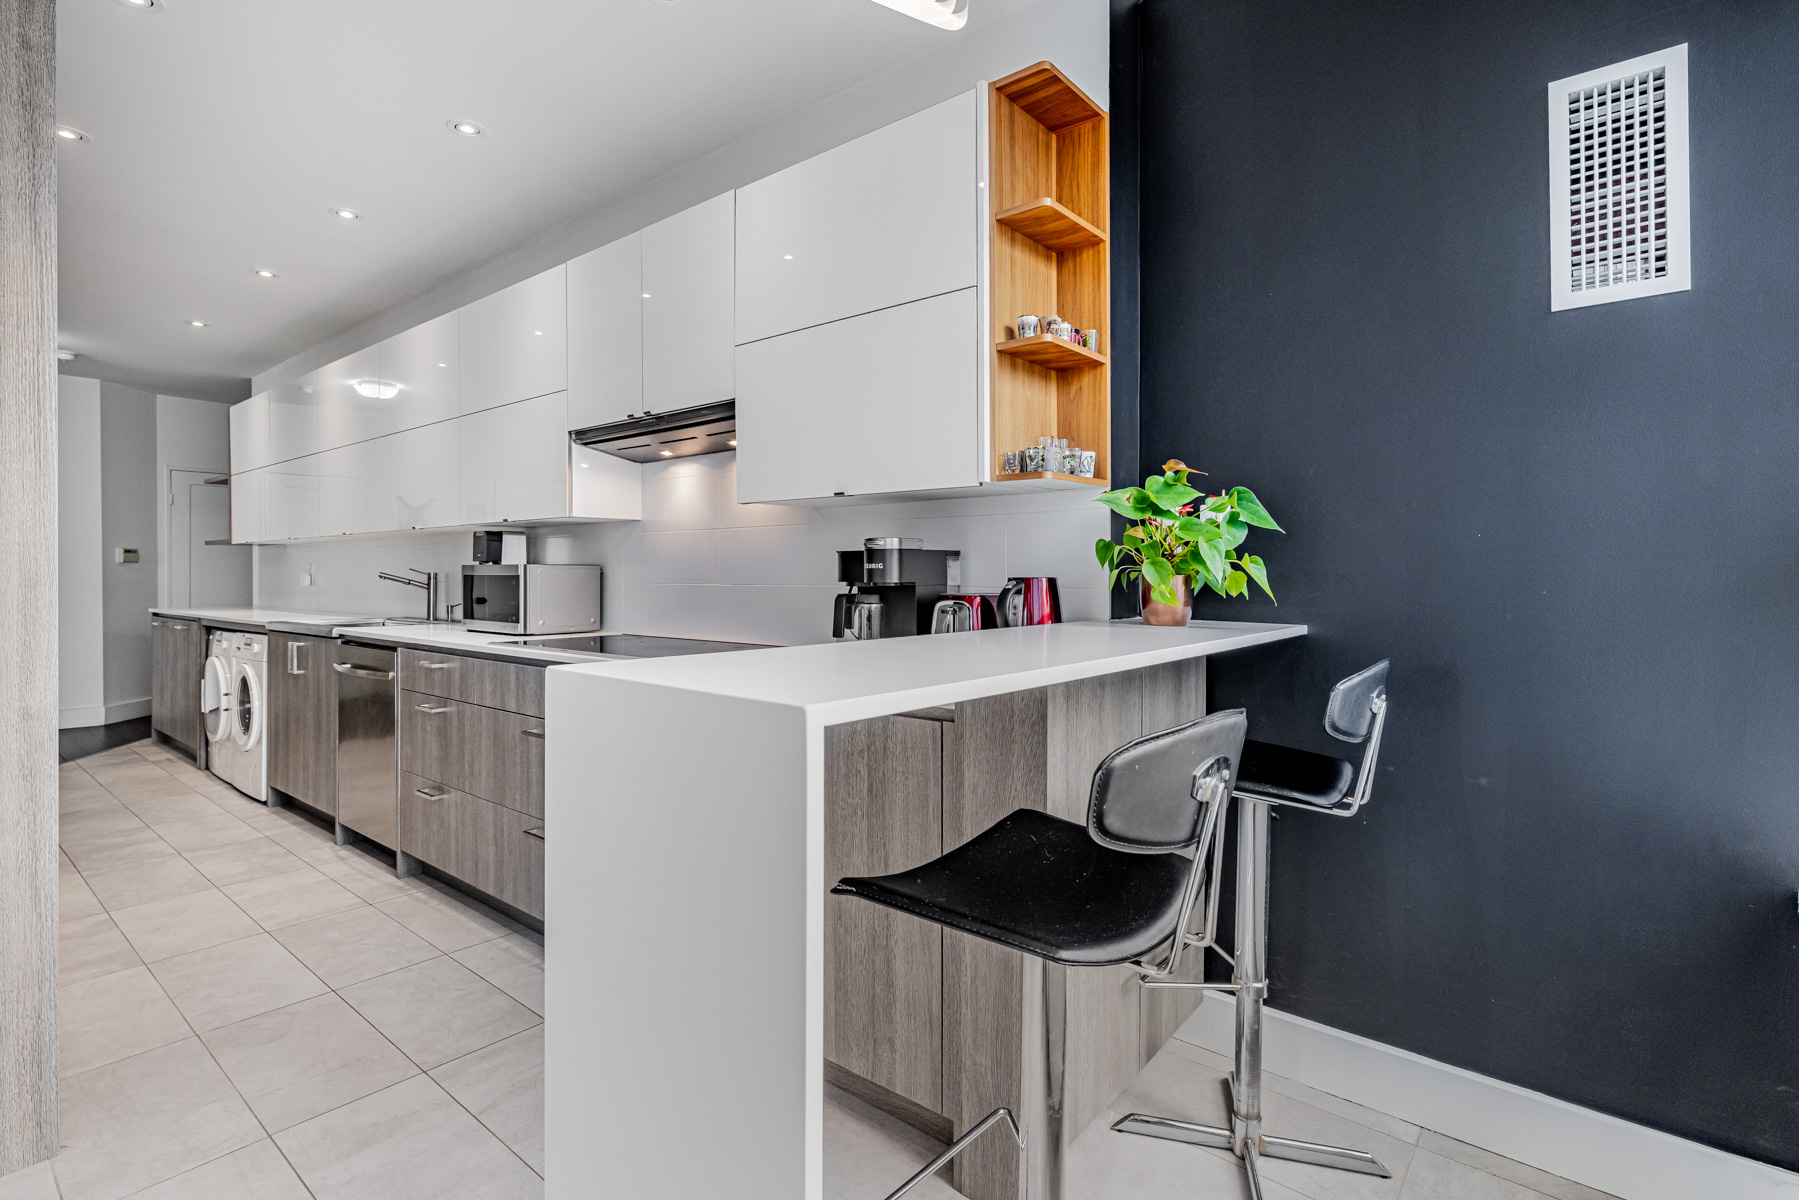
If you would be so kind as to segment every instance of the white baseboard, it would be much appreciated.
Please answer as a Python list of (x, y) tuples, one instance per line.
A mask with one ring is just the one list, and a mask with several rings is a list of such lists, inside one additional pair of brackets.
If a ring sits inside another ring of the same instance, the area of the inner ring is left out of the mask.
[[(1714, 1197), (1736, 1200), (1792, 1200), (1799, 1195), (1799, 1175), (1271, 1009), (1265, 1009), (1264, 1065), (1267, 1071), (1628, 1200), (1697, 1200)], [(1231, 997), (1209, 996), (1175, 1036), (1225, 1057), (1233, 1053), (1235, 1008)]]
[(85, 728), (106, 724), (106, 707), (94, 707), (64, 708), (59, 710), (59, 730), (64, 729)]
[(109, 724), (150, 715), (151, 703), (149, 697), (106, 705), (104, 723)]

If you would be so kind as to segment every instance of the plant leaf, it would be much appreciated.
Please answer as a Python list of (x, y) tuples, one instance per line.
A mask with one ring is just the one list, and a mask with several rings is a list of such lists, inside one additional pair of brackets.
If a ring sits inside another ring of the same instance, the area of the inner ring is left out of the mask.
[(1102, 567), (1110, 567), (1119, 550), (1117, 546), (1108, 539), (1101, 538), (1097, 541), (1094, 548), (1097, 560)]
[(1234, 515), (1222, 525), (1222, 534), (1226, 547), (1233, 550), (1244, 541), (1247, 535), (1248, 527), (1246, 523)]
[(1207, 575), (1204, 579), (1205, 585), (1221, 597), (1228, 598), (1227, 594), (1219, 580)]
[(1202, 561), (1208, 579), (1223, 577), (1226, 563), (1226, 553), (1216, 540), (1201, 540), (1194, 543), (1193, 548)]
[(1262, 559), (1258, 556), (1245, 556), (1239, 560), (1244, 571), (1258, 584), (1271, 600), (1275, 599), (1269, 585), (1266, 569)]
[(1105, 492), (1096, 497), (1098, 501), (1124, 516), (1138, 521), (1158, 513), (1158, 508), (1148, 492), (1141, 488), (1127, 488)]
[(1151, 476), (1145, 480), (1145, 488), (1155, 503), (1165, 509), (1170, 518), (1178, 515), (1175, 511), (1184, 506), (1199, 495), (1197, 491), (1179, 480), (1174, 472), (1161, 476)]
[(1248, 580), (1247, 576), (1241, 570), (1233, 570), (1225, 578), (1224, 582), (1227, 595), (1234, 597), (1242, 594), (1247, 586)]
[(1155, 588), (1165, 588), (1176, 574), (1174, 567), (1163, 557), (1146, 555), (1142, 561), (1141, 568), (1144, 578), (1148, 579)]
[(1231, 502), (1249, 524), (1278, 531), (1284, 532), (1249, 488), (1239, 486), (1231, 489), (1229, 496)]

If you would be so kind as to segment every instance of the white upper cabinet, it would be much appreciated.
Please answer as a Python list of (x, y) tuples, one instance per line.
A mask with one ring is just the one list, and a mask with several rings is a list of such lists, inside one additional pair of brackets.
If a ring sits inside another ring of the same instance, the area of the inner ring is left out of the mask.
[(642, 285), (643, 408), (659, 413), (734, 398), (734, 193), (725, 193), (642, 230)]
[(391, 418), (392, 399), (380, 400), (380, 376), (378, 347), (370, 347), (331, 363), (300, 380), (315, 418), (309, 427), (315, 442), (300, 453), (316, 453), (378, 436)]
[(368, 491), (370, 520), (376, 531), (416, 529), (451, 526), (459, 523), (461, 420), (432, 423), (373, 441), (376, 471)]
[(316, 372), (273, 388), (268, 393), (267, 460), (270, 464), (292, 460), (319, 450), (319, 409), (314, 399)]
[[(233, 474), (250, 471), (267, 465), (270, 397), (268, 393), (263, 393), (231, 406), (228, 413), (229, 435), (229, 467)], [(234, 499), (234, 522), (236, 504)]]
[(460, 417), (460, 502), (464, 524), (558, 518), (569, 516), (569, 446), (566, 393), (560, 392)]
[(230, 533), (233, 543), (251, 543), (264, 540), (263, 483), (261, 468), (232, 472), (230, 488)]
[(452, 312), (386, 340), (378, 346), (378, 379), (383, 390), (396, 389), (390, 398), (375, 401), (376, 409), (381, 415), (374, 435), (393, 433), (456, 417), (460, 411), (460, 312)]
[(567, 387), (567, 268), (564, 264), (465, 306), (460, 312), (461, 381), (459, 411), (469, 413), (563, 390)]
[(744, 187), (736, 192), (736, 342), (740, 344), (975, 285), (978, 280), (982, 204), (979, 124), (982, 92), (977, 88)]
[(738, 501), (746, 503), (966, 487), (979, 482), (980, 434), (977, 388), (981, 324), (977, 307), (978, 289), (970, 288), (755, 342), (738, 349)]
[(568, 265), (568, 406), (571, 430), (622, 419), (643, 411), (643, 234), (634, 233), (573, 260)]
[(318, 514), (316, 532), (322, 536), (376, 532), (379, 528), (372, 516), (371, 490), (377, 482), (379, 469), (374, 450), (378, 441), (363, 441), (322, 452), (317, 459)]
[(315, 537), (319, 535), (319, 456), (313, 455), (271, 465), (261, 471), (263, 496), (263, 527), (258, 540), (273, 541)]

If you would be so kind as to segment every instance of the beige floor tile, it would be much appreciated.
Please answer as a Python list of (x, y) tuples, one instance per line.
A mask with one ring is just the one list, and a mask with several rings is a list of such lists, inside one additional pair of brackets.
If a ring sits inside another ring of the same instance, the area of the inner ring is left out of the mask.
[(360, 852), (336, 846), (334, 836), (309, 829), (302, 830), (291, 826), (285, 826), (280, 829), (265, 830), (265, 835), (310, 865), (322, 869), (325, 865), (343, 860), (346, 855)]
[(83, 812), (119, 805), (117, 798), (89, 778), (83, 776), (79, 782), (71, 782), (66, 778), (59, 783), (59, 816), (68, 816)]
[[(1264, 1088), (1352, 1121), (1401, 1141), (1417, 1144), (1422, 1131), (1418, 1126), (1318, 1090), (1279, 1075), (1264, 1072)], [(1176, 1038), (1169, 1041), (1166, 1048), (1212, 1070), (1220, 1076), (1228, 1076), (1232, 1067), (1230, 1059)]]
[(420, 1075), (277, 1135), (275, 1139), (319, 1200), (440, 1200), (444, 1197), (479, 1197), (483, 1200), (540, 1200), (544, 1182), (428, 1077)]
[(167, 898), (211, 889), (212, 884), (183, 858), (177, 855), (88, 869), (83, 875), (102, 905), (113, 910), (136, 906)]
[(478, 944), (455, 953), (451, 956), (541, 1016), (544, 1010), (544, 948), (521, 934), (511, 934), (505, 937)]
[(363, 901), (314, 869), (308, 868), (231, 885), (221, 890), (266, 929), (271, 930), (363, 907)]
[(432, 1070), (432, 1077), (541, 1176), (544, 1170), (544, 1028), (539, 1025)]
[(59, 866), (59, 874), (77, 873), (77, 869), (72, 861), (64, 851), (59, 848), (58, 860)]
[(1404, 1200), (1542, 1200), (1544, 1194), (1426, 1150), (1419, 1150), (1415, 1155), (1401, 1194)]
[(59, 991), (60, 1074), (65, 1077), (110, 1064), (193, 1036), (190, 1028), (147, 969), (140, 966), (65, 987)]
[(337, 989), (437, 956), (438, 950), (376, 909), (366, 907), (281, 928), (273, 935), (316, 974)]
[(392, 867), (356, 849), (332, 847), (314, 854), (309, 854), (308, 859), (317, 869), (369, 903), (378, 903), (431, 890), (420, 878), (398, 879)]
[(65, 986), (141, 965), (138, 954), (108, 915), (102, 914), (61, 923), (59, 929), (58, 986)]
[(209, 848), (259, 840), (262, 835), (241, 821), (219, 810), (215, 815), (180, 821), (156, 827), (158, 834), (184, 854)]
[(511, 931), (509, 926), (460, 899), (430, 891), (382, 902), (377, 907), (443, 951), (452, 952), (504, 936)]
[(323, 983), (268, 934), (259, 935), (160, 961), (150, 965), (159, 982), (197, 1032), (205, 1032), (318, 995), (327, 990)]
[(108, 834), (142, 829), (145, 823), (128, 808), (115, 800), (109, 805), (97, 805), (70, 812), (64, 812), (59, 815), (59, 842), (72, 846), (97, 840)]
[(439, 957), (341, 989), (339, 994), (414, 1061), (429, 1070), (540, 1023), (539, 1016), (452, 959)]
[(102, 785), (118, 799), (128, 803), (191, 794), (189, 783), (174, 778), (152, 766), (144, 775), (127, 778), (102, 778)]
[(251, 832), (255, 839), (188, 852), (184, 857), (218, 887), (296, 870), (305, 865), (290, 853), (266, 838)]
[[(1263, 1178), (1317, 1200), (1398, 1200), (1414, 1145), (1265, 1088), (1263, 1097), (1264, 1129), (1270, 1134), (1371, 1152), (1393, 1175), (1385, 1179), (1306, 1164), (1269, 1159), (1264, 1162)], [(1175, 1050), (1164, 1048), (1142, 1071), (1110, 1106), (1120, 1114), (1138, 1112), (1218, 1126), (1228, 1124), (1229, 1107), (1223, 1074), (1198, 1065)], [(1229, 1157), (1227, 1152), (1194, 1148), (1196, 1153)]]
[(146, 824), (156, 827), (192, 820), (224, 817), (226, 813), (211, 801), (191, 791), (186, 791), (181, 794), (126, 802), (126, 806)]
[[(886, 1195), (943, 1149), (942, 1145), (842, 1091), (826, 1085), (824, 1115), (824, 1194), (827, 1200), (859, 1200)], [(948, 1184), (949, 1167), (907, 1193), (918, 1200), (960, 1200), (962, 1194)], [(995, 1130), (995, 1136), (1009, 1136)]]
[[(206, 1033), (202, 1038), (265, 1127), (274, 1133), (417, 1074), (418, 1068), (336, 994), (326, 994)], [(541, 1111), (538, 1117), (538, 1136), (541, 1140)]]
[(192, 1038), (65, 1079), (62, 1090), (62, 1152), (53, 1164), (64, 1200), (117, 1200), (263, 1139), (264, 1131), (200, 1042)]
[(151, 829), (140, 825), (136, 828), (73, 841), (65, 839), (62, 844), (65, 851), (83, 873), (88, 874), (100, 868), (157, 858), (174, 856), (177, 852)]
[(144, 905), (114, 910), (111, 916), (145, 962), (152, 962), (251, 936), (261, 932), (261, 927), (219, 890), (208, 890), (155, 901)]
[(1421, 1149), (1521, 1185), (1556, 1200), (1618, 1200), (1614, 1196), (1432, 1131), (1425, 1129), (1418, 1143)]
[(50, 1163), (45, 1162), (0, 1178), (0, 1200), (59, 1200), (59, 1194)]
[(311, 1200), (310, 1194), (272, 1141), (265, 1139), (137, 1193), (129, 1200)]
[(106, 911), (87, 883), (77, 872), (69, 871), (59, 874), (59, 921), (64, 923), (102, 914)]

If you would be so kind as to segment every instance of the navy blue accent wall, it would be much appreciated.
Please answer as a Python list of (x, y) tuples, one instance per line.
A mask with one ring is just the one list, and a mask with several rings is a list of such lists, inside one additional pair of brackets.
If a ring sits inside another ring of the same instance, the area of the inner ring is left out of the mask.
[[(1799, 5), (1768, 0), (1523, 0), (1487, 5), (1359, 0), (1143, 0), (1119, 30), (1140, 40), (1141, 462), (1176, 456), (1259, 493), (1290, 533), (1258, 536), (1281, 603), (1202, 601), (1200, 616), (1307, 622), (1306, 640), (1215, 662), (1212, 706), (1247, 706), (1254, 736), (1329, 751), (1321, 704), (1333, 679), (1390, 656), (1393, 712), (1374, 803), (1355, 821), (1284, 816), (1274, 835), (1271, 1003), (1291, 1013), (1742, 1154), (1799, 1169), (1799, 251)], [(1548, 311), (1547, 82), (1682, 42), (1690, 43), (1694, 290), (1555, 314)]]

